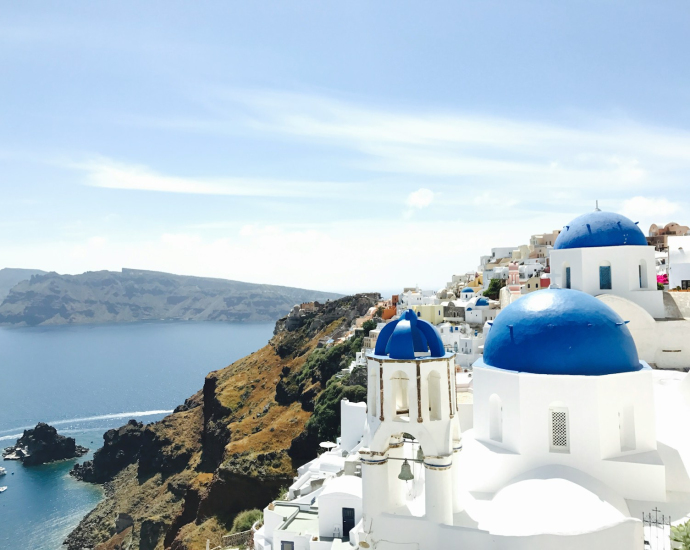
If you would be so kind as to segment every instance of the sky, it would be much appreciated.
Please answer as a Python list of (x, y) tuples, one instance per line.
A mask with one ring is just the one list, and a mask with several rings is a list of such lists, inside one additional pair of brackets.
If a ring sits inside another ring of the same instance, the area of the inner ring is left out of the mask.
[(225, 1), (0, 2), (0, 267), (23, 267), (70, 273), (127, 267), (343, 292), (374, 291), (390, 293), (412, 285), (438, 290), (455, 274), (473, 271), (491, 247), (525, 244), (531, 235), (554, 230), (595, 207), (626, 214), (646, 232), (651, 223), (690, 222), (690, 4), (686, 1), (435, 1)]

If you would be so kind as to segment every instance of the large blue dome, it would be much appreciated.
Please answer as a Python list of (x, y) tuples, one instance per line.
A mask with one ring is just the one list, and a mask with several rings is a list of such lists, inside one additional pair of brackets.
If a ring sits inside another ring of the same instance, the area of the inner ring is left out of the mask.
[(613, 309), (594, 297), (579, 291), (567, 289), (546, 289), (528, 294), (506, 307), (497, 317), (486, 339), (483, 363), (488, 366), (513, 371), (540, 374), (567, 375), (603, 375), (636, 371), (642, 368), (633, 339), (626, 325)]
[(445, 350), (440, 335), (435, 327), (426, 321), (419, 319), (413, 310), (409, 309), (402, 314), (398, 320), (390, 322), (381, 330), (377, 339), (374, 353), (378, 356), (388, 356), (392, 359), (417, 359), (417, 353), (424, 354), (436, 358), (445, 356)]
[(624, 216), (615, 213), (599, 211), (595, 211), (580, 216), (571, 221), (559, 234), (554, 244), (554, 249), (564, 249), (628, 245), (647, 246), (647, 242), (643, 233), (636, 224)]

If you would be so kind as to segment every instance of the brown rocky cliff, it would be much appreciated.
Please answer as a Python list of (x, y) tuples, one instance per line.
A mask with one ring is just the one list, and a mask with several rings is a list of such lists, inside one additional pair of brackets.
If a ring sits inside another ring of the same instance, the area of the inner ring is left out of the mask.
[[(326, 380), (303, 383), (293, 398), (276, 400), (277, 389), (283, 381), (302, 371), (307, 360), (323, 340), (342, 335), (356, 317), (363, 315), (379, 298), (373, 294), (347, 297), (320, 305), (310, 312), (295, 312), (277, 322), (274, 336), (267, 346), (223, 369), (210, 373), (206, 378), (203, 389), (161, 421), (145, 426), (133, 422), (104, 436), (104, 447), (95, 454), (93, 462), (75, 468), (74, 476), (89, 481), (104, 482), (106, 497), (69, 536), (66, 542), (68, 550), (87, 548), (109, 548), (126, 537), (131, 550), (202, 550), (209, 538), (214, 547), (229, 530), (233, 517), (242, 510), (264, 506), (277, 495), (279, 488), (290, 483), (296, 467), (313, 453), (312, 449), (293, 452), (314, 409), (314, 402), (325, 387)], [(126, 534), (116, 519), (125, 515), (133, 521)]]

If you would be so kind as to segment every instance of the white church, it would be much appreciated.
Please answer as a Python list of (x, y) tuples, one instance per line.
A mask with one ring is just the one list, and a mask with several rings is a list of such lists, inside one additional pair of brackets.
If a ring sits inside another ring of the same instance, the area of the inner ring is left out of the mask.
[(627, 321), (641, 359), (659, 368), (680, 368), (690, 364), (690, 323), (678, 309), (673, 299), (679, 295), (657, 290), (656, 275), (655, 248), (648, 245), (647, 240), (637, 224), (624, 216), (614, 213), (597, 210), (577, 217), (562, 229), (550, 253), (552, 287), (576, 289), (597, 297), (612, 308)]
[(342, 436), (315, 460), (301, 467), (285, 501), (276, 501), (264, 510), (264, 524), (254, 535), (255, 550), (322, 550), (371, 547), (380, 550), (494, 549), (623, 550), (666, 549), (640, 519), (653, 511), (676, 524), (690, 519), (690, 373), (649, 368), (649, 362), (665, 369), (690, 364), (690, 321), (670, 316), (667, 298), (656, 287), (654, 250), (634, 222), (622, 216), (597, 210), (573, 220), (559, 235), (551, 255), (552, 288), (528, 294), (503, 309), (485, 333), (483, 356), (473, 364), (472, 403), (463, 399), (452, 352), (448, 352), (437, 329), (408, 309), (381, 329), (373, 349), (367, 353), (368, 381), (367, 404), (341, 402)]
[(255, 550), (320, 550), (344, 548), (374, 548), (380, 550), (494, 549), (643, 550), (647, 547), (641, 515), (656, 509), (676, 522), (690, 517), (690, 377), (685, 373), (653, 370), (640, 358), (626, 322), (602, 301), (581, 291), (566, 288), (544, 290), (529, 294), (507, 307), (495, 320), (486, 339), (484, 357), (474, 364), (474, 399), (469, 420), (461, 422), (452, 354), (445, 351), (437, 329), (408, 310), (381, 330), (374, 350), (368, 356), (368, 404), (342, 403), (342, 436), (337, 445), (300, 469), (287, 502), (276, 501), (264, 510), (264, 526), (255, 533)]

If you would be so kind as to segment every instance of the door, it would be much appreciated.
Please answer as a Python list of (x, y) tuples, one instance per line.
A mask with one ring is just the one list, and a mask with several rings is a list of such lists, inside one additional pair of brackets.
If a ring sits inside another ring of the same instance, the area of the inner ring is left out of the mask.
[(343, 539), (346, 540), (349, 538), (349, 533), (351, 529), (355, 527), (355, 510), (352, 508), (342, 508)]

